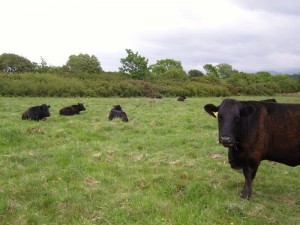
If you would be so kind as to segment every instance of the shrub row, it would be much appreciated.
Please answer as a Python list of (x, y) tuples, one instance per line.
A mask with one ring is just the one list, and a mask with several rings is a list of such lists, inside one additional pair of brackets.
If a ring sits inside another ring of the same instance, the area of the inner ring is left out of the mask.
[(107, 73), (100, 75), (71, 75), (39, 74), (26, 73), (22, 74), (0, 74), (0, 96), (10, 96), (53, 97), (72, 97), (76, 96), (93, 97), (109, 97), (113, 96), (126, 97), (144, 97), (167, 96), (176, 96), (180, 95), (193, 96), (226, 96), (234, 94), (226, 85), (211, 83), (188, 80), (184, 81), (162, 80), (155, 80), (155, 82), (143, 80), (134, 80), (118, 73)]
[(195, 77), (195, 78), (180, 80), (156, 76), (150, 76), (143, 80), (136, 80), (119, 73), (113, 72), (105, 72), (101, 74), (38, 74), (31, 73), (15, 74), (0, 74), (0, 96), (6, 96), (59, 97), (72, 97), (76, 96), (89, 97), (109, 97), (113, 96), (124, 97), (144, 97), (177, 96), (181, 95), (202, 97), (207, 96), (226, 96), (242, 94), (245, 95), (273, 95), (276, 93), (288, 93), (300, 91), (300, 79), (293, 79), (287, 76), (272, 76), (264, 81), (258, 81), (261, 77), (244, 74), (233, 76), (228, 79), (222, 79), (210, 76)]

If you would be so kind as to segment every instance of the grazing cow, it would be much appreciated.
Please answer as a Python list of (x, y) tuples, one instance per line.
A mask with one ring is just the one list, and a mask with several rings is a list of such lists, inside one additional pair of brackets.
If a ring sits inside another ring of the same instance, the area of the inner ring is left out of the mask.
[(80, 111), (84, 111), (86, 110), (83, 104), (84, 103), (78, 103), (77, 105), (73, 105), (63, 108), (59, 111), (60, 115), (69, 115), (80, 114)]
[(215, 117), (217, 112), (219, 135), (219, 143), (228, 148), (228, 157), (231, 167), (235, 169), (242, 169), (245, 179), (245, 183), (244, 188), (241, 193), (241, 198), (250, 198), (252, 194), (252, 183), (255, 177), (258, 168), (262, 160), (269, 160), (285, 164), (289, 166), (296, 166), (300, 164), (300, 104), (287, 104), (275, 103), (274, 100), (256, 101), (239, 101), (231, 99), (226, 99), (218, 106), (211, 104), (207, 104), (204, 108), (206, 112)]
[(34, 120), (38, 121), (43, 119), (47, 117), (50, 117), (50, 113), (49, 111), (50, 105), (43, 104), (39, 106), (34, 106), (29, 108), (29, 109), (22, 114), (22, 120)]
[(115, 118), (116, 117), (117, 117), (121, 118), (124, 122), (128, 122), (128, 118), (127, 115), (122, 109), (120, 105), (115, 105), (117, 106), (112, 106), (115, 108), (112, 108), (109, 114), (109, 115), (108, 119), (111, 120)]
[(179, 96), (177, 100), (178, 101), (185, 101), (186, 97), (184, 96)]

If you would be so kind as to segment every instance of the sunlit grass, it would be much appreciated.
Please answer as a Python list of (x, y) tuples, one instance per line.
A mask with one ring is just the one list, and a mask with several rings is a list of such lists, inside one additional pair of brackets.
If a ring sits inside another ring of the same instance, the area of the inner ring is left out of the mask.
[[(175, 98), (166, 98), (159, 100), (144, 98), (0, 98), (0, 114), (1, 118), (0, 137), (1, 154), (0, 163), (0, 224), (183, 224), (300, 224), (300, 175), (298, 166), (294, 168), (268, 162), (262, 162), (254, 182), (253, 198), (249, 201), (244, 201), (239, 198), (239, 192), (242, 188), (244, 179), (242, 174), (231, 170), (227, 162), (227, 150), (217, 144), (217, 121), (204, 112), (203, 107), (206, 103), (220, 104), (221, 98), (189, 98), (184, 102), (177, 102)], [(44, 103), (50, 104), (51, 117), (44, 121), (21, 121), (21, 114), (30, 106)], [(61, 116), (57, 113), (63, 106), (83, 102), (87, 110), (79, 115), (68, 117)], [(108, 122), (108, 111), (116, 104), (120, 104), (129, 117), (129, 123), (117, 119)], [(280, 102), (297, 102), (298, 98), (288, 97), (275, 97)], [(267, 97), (251, 97), (251, 99), (263, 99)]]

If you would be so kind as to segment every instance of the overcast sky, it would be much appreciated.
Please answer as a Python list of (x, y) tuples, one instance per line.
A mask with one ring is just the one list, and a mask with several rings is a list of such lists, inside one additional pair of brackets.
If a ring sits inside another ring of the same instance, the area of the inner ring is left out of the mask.
[(0, 54), (7, 53), (13, 53), (25, 57), (31, 61), (41, 63), (41, 56), (51, 66), (63, 66), (67, 61), (69, 56), (82, 53), (96, 56), (105, 71), (117, 71), (120, 66), (120, 59), (127, 56), (125, 49), (130, 49), (149, 60), (149, 65), (154, 64), (158, 60), (170, 58), (181, 62), (186, 71), (193, 69), (203, 70), (203, 65), (210, 64), (228, 63), (238, 70), (246, 72), (255, 72), (264, 70), (282, 72), (300, 72), (300, 0), (295, 0), (2, 0), (1, 5), (0, 21), (1, 26), (0, 45)]

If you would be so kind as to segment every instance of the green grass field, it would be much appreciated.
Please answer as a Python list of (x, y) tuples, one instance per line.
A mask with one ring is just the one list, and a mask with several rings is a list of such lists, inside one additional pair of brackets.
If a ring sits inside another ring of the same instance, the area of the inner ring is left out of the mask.
[[(281, 164), (262, 161), (253, 185), (253, 196), (250, 201), (239, 199), (239, 193), (243, 187), (244, 179), (242, 174), (231, 169), (227, 161), (227, 149), (217, 143), (217, 120), (205, 113), (203, 106), (208, 103), (220, 104), (222, 98), (189, 98), (184, 102), (177, 102), (175, 97), (158, 100), (143, 98), (2, 98), (0, 100), (0, 154), (0, 224), (99, 224), (184, 225), (205, 224), (236, 225), (247, 224), (251, 225), (274, 224), (300, 225), (300, 167), (289, 167)], [(44, 104), (50, 104), (51, 117), (44, 121), (23, 121), (20, 116), (29, 106)], [(60, 108), (83, 101), (87, 110), (76, 116), (64, 117), (57, 114)], [(119, 103), (130, 118), (128, 124), (120, 120), (107, 121), (108, 114), (112, 106)], [(300, 102), (299, 97), (275, 97), (280, 102)], [(239, 97), (239, 99), (265, 99), (269, 97)]]

